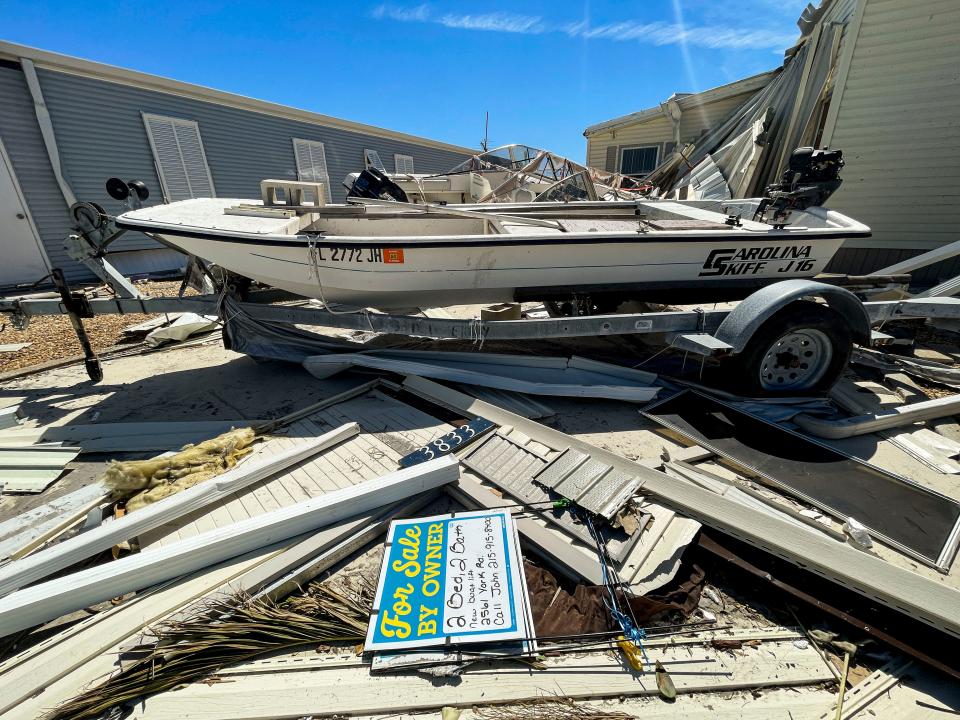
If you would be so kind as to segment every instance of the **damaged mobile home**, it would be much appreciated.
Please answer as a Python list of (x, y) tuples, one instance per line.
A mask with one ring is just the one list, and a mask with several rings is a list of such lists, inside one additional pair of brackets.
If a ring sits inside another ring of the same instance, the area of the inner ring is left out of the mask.
[[(888, 0), (826, 0), (800, 17), (801, 37), (781, 69), (594, 127), (586, 166), (520, 144), (478, 154), (412, 138), (259, 105), (185, 86), (177, 100), (200, 112), (204, 140), (217, 138), (215, 101), (272, 117), (298, 163), (288, 124), (380, 138), (385, 146), (350, 145), (352, 198), (321, 177), (288, 170), (245, 173), (233, 190), (156, 202), (169, 190), (166, 172), (108, 174), (63, 208), (71, 270), (52, 268), (53, 292), (32, 289), (0, 298), (9, 333), (33, 333), (0, 356), (0, 361), (69, 328), (84, 354), (53, 346), (45, 364), (0, 372), (0, 720), (399, 718), (456, 720), (659, 719), (822, 720), (880, 718), (938, 719), (960, 711), (960, 306), (950, 244), (879, 265), (879, 273), (830, 272), (892, 227), (839, 204), (852, 183), (856, 198), (872, 167), (859, 150), (823, 139), (844, 132), (845, 104), (864, 96), (860, 61), (883, 17), (909, 40), (922, 15)], [(131, 283), (122, 257), (141, 236), (188, 264), (182, 283)], [(20, 59), (0, 71), (37, 77), (57, 123), (58, 58), (15, 47)], [(400, 146), (428, 153), (387, 172), (379, 156)], [(947, 29), (960, 13), (942, 3), (920, 3)], [(6, 143), (10, 114), (0, 108), (0, 132), (17, 170), (26, 156)], [(77, 61), (69, 68), (86, 87), (103, 69)], [(161, 103), (160, 86), (136, 89), (143, 103)], [(104, 320), (124, 341), (105, 347)], [(66, 160), (68, 186), (87, 177)], [(108, 69), (133, 87), (144, 77)], [(103, 285), (77, 285), (79, 271)]]
[(953, 152), (958, 139), (952, 69), (960, 62), (960, 53), (954, 45), (937, 40), (957, 32), (959, 20), (952, 5), (931, 0), (903, 3), (892, 0), (834, 0), (806, 8), (799, 21), (802, 37), (786, 54), (782, 68), (697, 94), (676, 94), (656, 108), (592, 125), (583, 132), (588, 142), (588, 164), (640, 178), (656, 187), (655, 193), (668, 198), (752, 198), (778, 179), (794, 147), (840, 148), (855, 171), (831, 200), (831, 208), (851, 215), (874, 229), (871, 239), (848, 242), (827, 268), (832, 272), (859, 274), (916, 270), (915, 281), (933, 284), (960, 274), (960, 260), (948, 251), (937, 265), (912, 269), (908, 259), (954, 242), (955, 200), (959, 191)]

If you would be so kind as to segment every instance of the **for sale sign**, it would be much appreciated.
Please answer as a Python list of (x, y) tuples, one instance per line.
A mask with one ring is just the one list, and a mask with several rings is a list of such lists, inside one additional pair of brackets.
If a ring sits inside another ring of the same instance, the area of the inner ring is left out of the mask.
[(522, 638), (526, 634), (524, 585), (521, 580), (521, 559), (511, 515), (504, 511), (482, 511), (397, 521), (391, 523), (374, 606), (365, 645), (365, 650), (384, 650), (437, 645), (500, 641)]

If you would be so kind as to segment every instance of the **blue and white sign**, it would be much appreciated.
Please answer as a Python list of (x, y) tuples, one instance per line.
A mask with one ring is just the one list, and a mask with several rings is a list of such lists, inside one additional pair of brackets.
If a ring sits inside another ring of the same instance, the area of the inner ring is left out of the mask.
[(364, 650), (384, 650), (454, 644), (501, 641), (523, 638), (527, 634), (525, 586), (521, 579), (522, 563), (512, 518), (507, 511), (482, 511), (395, 521), (390, 526), (375, 602)]

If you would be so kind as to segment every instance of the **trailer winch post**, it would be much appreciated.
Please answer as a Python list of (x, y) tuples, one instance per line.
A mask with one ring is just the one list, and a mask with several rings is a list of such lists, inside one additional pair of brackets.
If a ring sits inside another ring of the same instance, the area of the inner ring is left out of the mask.
[(55, 267), (51, 272), (51, 277), (56, 289), (60, 295), (63, 307), (70, 320), (84, 353), (84, 364), (89, 378), (95, 383), (103, 380), (103, 371), (100, 361), (92, 347), (89, 337), (82, 322), (82, 318), (92, 318), (94, 314), (85, 296), (81, 291), (71, 292), (62, 270)]

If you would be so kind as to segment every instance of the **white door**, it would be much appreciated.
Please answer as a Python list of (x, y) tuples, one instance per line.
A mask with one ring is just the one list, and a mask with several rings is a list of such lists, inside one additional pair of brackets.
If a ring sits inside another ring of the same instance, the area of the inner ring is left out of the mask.
[(7, 287), (23, 283), (31, 283), (45, 276), (48, 272), (44, 256), (40, 246), (40, 241), (14, 180), (8, 157), (0, 144), (0, 287)]

